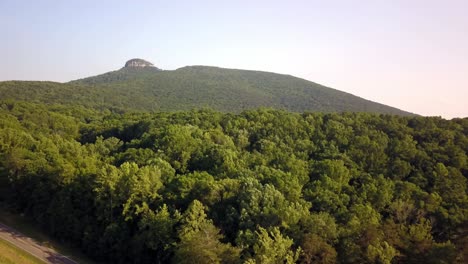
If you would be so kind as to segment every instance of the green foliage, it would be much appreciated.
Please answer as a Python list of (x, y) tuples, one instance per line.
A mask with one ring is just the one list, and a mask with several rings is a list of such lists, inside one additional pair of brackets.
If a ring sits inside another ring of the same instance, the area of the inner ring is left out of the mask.
[(294, 251), (291, 247), (293, 244), (293, 240), (283, 236), (280, 231), (277, 227), (273, 228), (269, 233), (266, 229), (260, 227), (258, 231), (256, 231), (257, 240), (253, 247), (254, 258), (247, 260), (246, 264), (247, 263), (259, 263), (266, 264), (285, 263), (290, 264), (294, 263), (298, 260), (301, 250), (300, 248)]
[(337, 253), (333, 246), (329, 244), (322, 238), (318, 235), (314, 234), (305, 235), (301, 244), (302, 252), (300, 260), (301, 263), (305, 263), (309, 264), (314, 263), (329, 264), (336, 263)]
[(232, 245), (221, 243), (220, 240), (224, 238), (220, 234), (220, 230), (213, 225), (211, 221), (207, 219), (204, 210), (204, 205), (197, 200), (194, 200), (184, 214), (181, 223), (182, 225), (178, 233), (180, 240), (177, 247), (173, 261), (175, 263), (238, 263), (238, 261), (240, 250), (231, 246)]
[(263, 109), (247, 111), (237, 114), (225, 114), (211, 110), (168, 113), (120, 113), (82, 108), (8, 101), (1, 101), (0, 109), (0, 201), (11, 208), (34, 220), (51, 234), (80, 248), (89, 256), (105, 263), (438, 263), (466, 263), (465, 253), (468, 216), (468, 123), (467, 119), (445, 120), (438, 118), (410, 117), (350, 113), (336, 114), (289, 113), (284, 111)]
[(138, 224), (138, 233), (137, 237), (142, 248), (146, 248), (156, 253), (154, 258), (163, 261), (168, 261), (172, 250), (174, 249), (176, 242), (176, 226), (180, 220), (181, 216), (177, 211), (171, 214), (168, 210), (168, 206), (164, 204), (160, 209), (156, 212), (148, 208), (145, 208), (141, 215), (141, 219)]

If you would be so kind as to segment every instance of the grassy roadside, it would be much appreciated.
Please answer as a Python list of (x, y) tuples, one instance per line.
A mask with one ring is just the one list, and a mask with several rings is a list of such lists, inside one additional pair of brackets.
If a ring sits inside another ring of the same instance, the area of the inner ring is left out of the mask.
[[(17, 214), (14, 214), (6, 210), (4, 206), (0, 202), (0, 222), (1, 222), (15, 229), (25, 235), (34, 239), (41, 244), (51, 248), (63, 255), (68, 256), (72, 259), (82, 264), (96, 264), (98, 263), (91, 260), (81, 253), (79, 249), (69, 246), (49, 236), (43, 232), (41, 230), (25, 217)], [(0, 259), (0, 263), (4, 263), (2, 259)]]
[(5, 264), (44, 264), (44, 262), (29, 254), (6, 241), (2, 239), (0, 239), (0, 263)]

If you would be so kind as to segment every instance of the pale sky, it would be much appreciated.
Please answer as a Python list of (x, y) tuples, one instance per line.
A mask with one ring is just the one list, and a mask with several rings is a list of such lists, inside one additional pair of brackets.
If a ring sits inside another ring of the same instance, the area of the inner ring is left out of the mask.
[(368, 99), (422, 115), (453, 117), (468, 117), (468, 0), (389, 0), (265, 1), (261, 0), (213, 1), (129, 1), (82, 0), (78, 1), (48, 0), (0, 0), (0, 59), (0, 80), (47, 80), (64, 82), (122, 68), (126, 60), (137, 57), (151, 61), (159, 68), (171, 70), (188, 65), (206, 65), (233, 68), (269, 71), (294, 75)]

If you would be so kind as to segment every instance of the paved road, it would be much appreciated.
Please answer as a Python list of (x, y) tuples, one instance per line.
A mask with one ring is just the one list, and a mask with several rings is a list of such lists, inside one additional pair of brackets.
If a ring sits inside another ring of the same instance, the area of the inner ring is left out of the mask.
[(55, 264), (78, 264), (78, 263), (58, 253), (54, 250), (50, 248), (43, 246), (39, 243), (15, 230), (12, 228), (1, 223), (0, 224), (0, 238), (7, 241), (43, 261), (46, 263)]

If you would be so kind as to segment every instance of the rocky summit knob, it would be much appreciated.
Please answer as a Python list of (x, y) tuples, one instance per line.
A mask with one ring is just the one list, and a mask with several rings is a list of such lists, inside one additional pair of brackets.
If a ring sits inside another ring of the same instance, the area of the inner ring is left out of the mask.
[(135, 59), (128, 60), (125, 64), (125, 67), (128, 68), (140, 68), (149, 67), (153, 67), (155, 66), (151, 63), (142, 59), (135, 58)]

